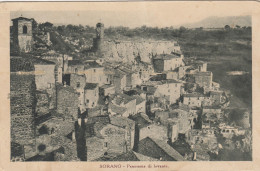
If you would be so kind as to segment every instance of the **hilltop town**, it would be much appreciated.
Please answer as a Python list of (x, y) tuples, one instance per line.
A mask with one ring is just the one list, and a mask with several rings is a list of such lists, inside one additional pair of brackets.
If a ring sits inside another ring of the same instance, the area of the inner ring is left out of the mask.
[[(251, 124), (250, 120), (251, 112), (248, 108), (234, 109), (230, 108), (231, 94), (222, 88), (220, 84), (213, 81), (214, 73), (208, 70), (207, 61), (186, 59), (178, 42), (174, 40), (131, 39), (125, 40), (107, 38), (104, 32), (105, 27), (103, 23), (96, 23), (94, 40), (74, 39), (61, 31), (62, 27), (53, 30), (51, 23), (37, 24), (35, 20), (30, 18), (20, 17), (12, 20), (10, 43), (10, 69), (11, 139), (11, 161), (192, 161), (233, 160), (228, 157), (228, 153), (236, 154), (239, 160), (246, 158), (251, 155), (252, 147)], [(244, 113), (236, 124), (229, 119), (235, 113)]]

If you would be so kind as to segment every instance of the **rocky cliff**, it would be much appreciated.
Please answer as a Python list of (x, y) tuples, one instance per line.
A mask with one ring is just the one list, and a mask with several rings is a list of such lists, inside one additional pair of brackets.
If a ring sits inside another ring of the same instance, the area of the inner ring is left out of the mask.
[(139, 55), (142, 61), (150, 63), (152, 55), (159, 54), (167, 53), (171, 53), (173, 51), (180, 51), (180, 48), (176, 41), (119, 41), (105, 40), (103, 43), (102, 48), (103, 53), (104, 51), (104, 57), (110, 60), (119, 60), (125, 62), (132, 62)]

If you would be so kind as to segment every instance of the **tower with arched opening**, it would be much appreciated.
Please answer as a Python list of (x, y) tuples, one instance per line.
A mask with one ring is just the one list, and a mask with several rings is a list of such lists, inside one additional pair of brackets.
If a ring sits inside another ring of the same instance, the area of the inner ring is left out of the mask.
[(32, 31), (32, 25), (33, 19), (23, 18), (25, 17), (20, 17), (18, 18), (12, 19), (13, 23), (13, 40), (14, 46), (18, 48), (20, 52), (30, 52), (32, 49), (33, 40)]

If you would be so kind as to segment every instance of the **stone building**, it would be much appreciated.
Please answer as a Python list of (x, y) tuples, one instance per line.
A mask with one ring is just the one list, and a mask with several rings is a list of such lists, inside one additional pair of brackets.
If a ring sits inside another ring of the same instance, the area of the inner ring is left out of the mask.
[[(67, 65), (65, 62), (64, 65), (64, 73), (67, 74), (76, 73), (74, 74), (84, 75), (84, 63), (83, 65), (82, 61), (78, 60), (68, 60), (67, 63), (68, 61)], [(66, 65), (68, 66), (65, 66)]]
[(168, 144), (164, 141), (149, 137), (146, 137), (139, 142), (137, 146), (137, 152), (146, 156), (148, 156), (157, 159), (161, 161), (185, 161), (185, 160), (182, 155), (173, 148)]
[(98, 84), (94, 83), (86, 83), (84, 90), (85, 90), (85, 104), (86, 108), (92, 108), (96, 107), (98, 102), (99, 96), (99, 91)]
[(167, 127), (166, 127), (162, 125), (154, 124), (150, 124), (144, 127), (139, 128), (140, 132), (139, 133), (139, 140), (141, 140), (147, 137), (154, 138), (165, 142), (166, 144), (168, 140), (168, 132)]
[(15, 47), (18, 47), (19, 51), (22, 52), (28, 52), (32, 51), (33, 47), (33, 32), (32, 27), (33, 19), (31, 19), (23, 17), (19, 17), (19, 18), (12, 19), (13, 23), (13, 42)]
[[(35, 101), (35, 92), (36, 88), (34, 75), (27, 75), (25, 74), (21, 75), (17, 73), (11, 73), (10, 80), (11, 82), (10, 92), (11, 118), (11, 141), (16, 142), (22, 145), (28, 144), (32, 144), (35, 136), (35, 125), (34, 121), (36, 116), (35, 115), (35, 110), (36, 106)], [(11, 72), (15, 72), (16, 71), (11, 69)]]
[(36, 86), (37, 90), (44, 90), (52, 88), (55, 86), (55, 64), (52, 62), (40, 60), (42, 61), (39, 64), (38, 62), (34, 64), (35, 70), (35, 76)]
[(181, 66), (184, 66), (183, 59), (183, 55), (181, 54), (163, 54), (159, 55), (156, 55), (153, 59), (153, 63), (155, 72), (172, 71), (177, 68)]
[(79, 106), (82, 110), (84, 108), (85, 98), (84, 90), (86, 82), (86, 79), (84, 75), (72, 74), (71, 73), (70, 80), (70, 86), (74, 88), (77, 92), (79, 103), (78, 108)]
[(112, 99), (112, 103), (115, 105), (122, 107), (125, 107), (127, 110), (124, 116), (124, 117), (128, 117), (130, 115), (135, 115), (136, 113), (136, 99), (134, 97), (126, 95), (127, 94), (123, 94), (119, 93), (121, 94), (115, 94), (114, 98)]
[(195, 83), (196, 83), (201, 87), (211, 88), (212, 86), (212, 82), (213, 76), (212, 72), (208, 71), (209, 72), (198, 72), (194, 74), (195, 79)]
[(168, 99), (171, 105), (172, 104), (173, 104), (177, 102), (177, 101), (180, 97), (181, 87), (182, 83), (175, 80), (162, 80), (162, 81), (155, 83), (157, 84), (156, 86), (157, 88), (154, 94), (155, 97), (163, 97)]
[(104, 67), (103, 67), (99, 64), (96, 62), (88, 62), (84, 64), (84, 73), (86, 78), (86, 82), (91, 83), (96, 83), (100, 86), (101, 86), (107, 83), (107, 78), (104, 72)]
[(191, 107), (201, 107), (205, 97), (206, 96), (202, 94), (198, 94), (192, 93), (194, 94), (184, 94), (183, 97), (183, 104), (186, 105), (190, 106)]
[(73, 87), (65, 85), (57, 85), (57, 112), (64, 115), (64, 116), (73, 120), (77, 120), (78, 116), (78, 96), (76, 91)]
[(104, 96), (108, 96), (114, 94), (115, 94), (115, 87), (112, 85), (104, 85), (99, 88), (100, 90), (99, 89), (100, 95)]

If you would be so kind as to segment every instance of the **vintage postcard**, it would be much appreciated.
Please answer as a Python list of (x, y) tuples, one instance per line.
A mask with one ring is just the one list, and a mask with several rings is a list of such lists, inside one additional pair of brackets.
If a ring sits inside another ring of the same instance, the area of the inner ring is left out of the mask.
[(259, 170), (258, 143), (260, 131), (258, 121), (259, 72), (259, 48), (260, 4), (256, 2), (163, 2), (149, 2), (36, 2), (4, 3), (0, 4), (1, 38), (0, 50), (1, 54), (1, 102), (1, 134), (3, 138), (1, 145), (1, 170), (55, 170), (59, 169), (70, 170), (181, 170)]

